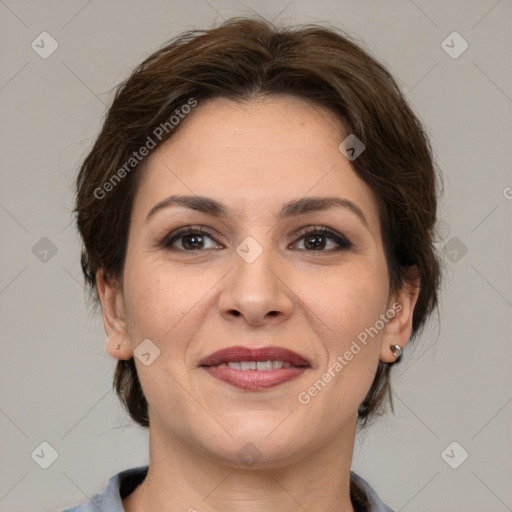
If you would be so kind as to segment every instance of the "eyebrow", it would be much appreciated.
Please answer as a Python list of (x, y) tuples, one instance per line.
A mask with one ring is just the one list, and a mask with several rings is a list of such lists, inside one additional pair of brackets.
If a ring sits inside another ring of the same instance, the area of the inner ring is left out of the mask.
[[(288, 217), (293, 217), (309, 213), (320, 211), (324, 211), (334, 207), (341, 207), (349, 210), (357, 216), (369, 230), (369, 224), (360, 207), (349, 200), (337, 197), (330, 197), (316, 196), (314, 197), (307, 197), (291, 201), (283, 205), (277, 217), (278, 221)], [(203, 196), (173, 195), (164, 199), (153, 206), (146, 217), (147, 222), (156, 212), (166, 208), (182, 206), (217, 217), (228, 217), (232, 209), (211, 198)]]

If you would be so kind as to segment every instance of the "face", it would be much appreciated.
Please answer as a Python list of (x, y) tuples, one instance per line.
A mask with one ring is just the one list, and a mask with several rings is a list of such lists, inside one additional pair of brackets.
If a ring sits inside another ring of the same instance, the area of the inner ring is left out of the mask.
[[(292, 462), (354, 431), (359, 406), (371, 386), (379, 360), (394, 362), (389, 346), (395, 343), (404, 346), (410, 336), (413, 296), (390, 293), (376, 198), (366, 184), (358, 177), (338, 147), (347, 134), (338, 120), (328, 111), (289, 96), (238, 104), (225, 99), (213, 99), (198, 105), (182, 122), (178, 132), (149, 156), (133, 205), (124, 273), (121, 283), (106, 283), (99, 275), (98, 284), (109, 341), (106, 348), (113, 357), (124, 359), (134, 356), (140, 381), (149, 405), (150, 430), (174, 443), (182, 442), (214, 458), (241, 465), (240, 454), (250, 441), (262, 456), (261, 464)], [(251, 360), (274, 360), (263, 364), (254, 369)], [(207, 358), (222, 349), (231, 349), (215, 358)], [(115, 343), (122, 343), (120, 351), (113, 348)]]

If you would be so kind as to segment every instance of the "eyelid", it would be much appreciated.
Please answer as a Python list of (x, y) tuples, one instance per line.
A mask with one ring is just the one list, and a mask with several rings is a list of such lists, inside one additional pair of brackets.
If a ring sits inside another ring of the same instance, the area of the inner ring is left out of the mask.
[[(316, 234), (320, 234), (325, 236), (335, 242), (339, 246), (335, 249), (327, 250), (302, 250), (306, 252), (320, 252), (331, 253), (335, 251), (352, 249), (353, 243), (344, 235), (326, 226), (311, 225), (302, 228), (295, 233), (293, 245), (297, 244), (301, 240), (306, 236)], [(224, 244), (223, 242), (219, 242), (218, 238), (223, 238), (216, 234), (213, 234), (211, 230), (205, 226), (199, 225), (193, 225), (180, 228), (168, 234), (160, 241), (159, 246), (168, 249), (174, 242), (187, 235), (194, 234), (206, 235), (218, 244)], [(200, 252), (212, 249), (203, 249), (199, 251), (184, 251), (187, 252)]]
[[(314, 225), (312, 226), (307, 226), (299, 230), (294, 236), (297, 242), (306, 236), (312, 234), (321, 234), (335, 241), (339, 246), (337, 250), (348, 249), (353, 248), (353, 243), (344, 235), (330, 228), (323, 226)], [(332, 251), (317, 251), (328, 253), (333, 252)], [(306, 252), (316, 252), (312, 250)]]
[[(220, 236), (214, 235), (210, 229), (204, 226), (200, 225), (193, 225), (189, 226), (186, 226), (173, 231), (170, 233), (165, 235), (158, 245), (164, 248), (169, 248), (173, 242), (179, 239), (184, 236), (191, 234), (201, 234), (206, 235), (216, 242), (214, 243), (220, 244), (218, 238), (222, 238)], [(188, 252), (194, 252), (193, 250)]]

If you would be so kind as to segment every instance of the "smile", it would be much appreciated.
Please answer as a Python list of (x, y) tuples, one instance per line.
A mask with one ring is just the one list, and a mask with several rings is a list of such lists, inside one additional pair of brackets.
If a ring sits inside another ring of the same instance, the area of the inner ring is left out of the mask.
[(309, 362), (301, 355), (291, 350), (279, 347), (266, 347), (258, 349), (253, 349), (238, 346), (224, 349), (216, 352), (202, 359), (199, 366), (205, 370), (212, 377), (239, 389), (254, 391), (262, 390), (277, 386), (296, 378), (310, 368)]
[(265, 371), (269, 371), (274, 369), (289, 368), (292, 366), (291, 363), (278, 360), (268, 360), (266, 361), (231, 361), (227, 363), (222, 363), (216, 366), (219, 367), (225, 367), (227, 366), (234, 369), (245, 371), (250, 370)]

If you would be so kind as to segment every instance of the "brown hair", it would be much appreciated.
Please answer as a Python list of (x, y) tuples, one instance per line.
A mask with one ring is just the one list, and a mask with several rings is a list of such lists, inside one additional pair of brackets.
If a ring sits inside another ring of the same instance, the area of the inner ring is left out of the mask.
[[(294, 95), (327, 108), (340, 118), (347, 130), (363, 142), (366, 149), (352, 164), (356, 173), (372, 190), (378, 201), (384, 247), (388, 266), (391, 290), (396, 291), (419, 276), (420, 290), (413, 317), (413, 338), (437, 305), (437, 294), (440, 278), (440, 262), (433, 245), (438, 186), (437, 174), (429, 141), (422, 126), (387, 70), (349, 37), (333, 29), (310, 25), (280, 29), (262, 19), (234, 18), (213, 29), (187, 32), (173, 40), (147, 58), (118, 89), (95, 144), (81, 166), (77, 179), (76, 211), (78, 228), (84, 243), (81, 262), (86, 282), (96, 291), (96, 273), (102, 268), (108, 280), (122, 277), (132, 204), (143, 165), (130, 159), (151, 139), (159, 145), (176, 131), (169, 129), (158, 138), (153, 135), (188, 103), (218, 97), (242, 101), (258, 95)], [(134, 421), (145, 427), (149, 426), (147, 404), (132, 359), (118, 361), (114, 379), (116, 392)], [(360, 424), (364, 426), (370, 416), (380, 412), (386, 394), (392, 407), (389, 377), (392, 365), (380, 362), (372, 386), (359, 409)]]

